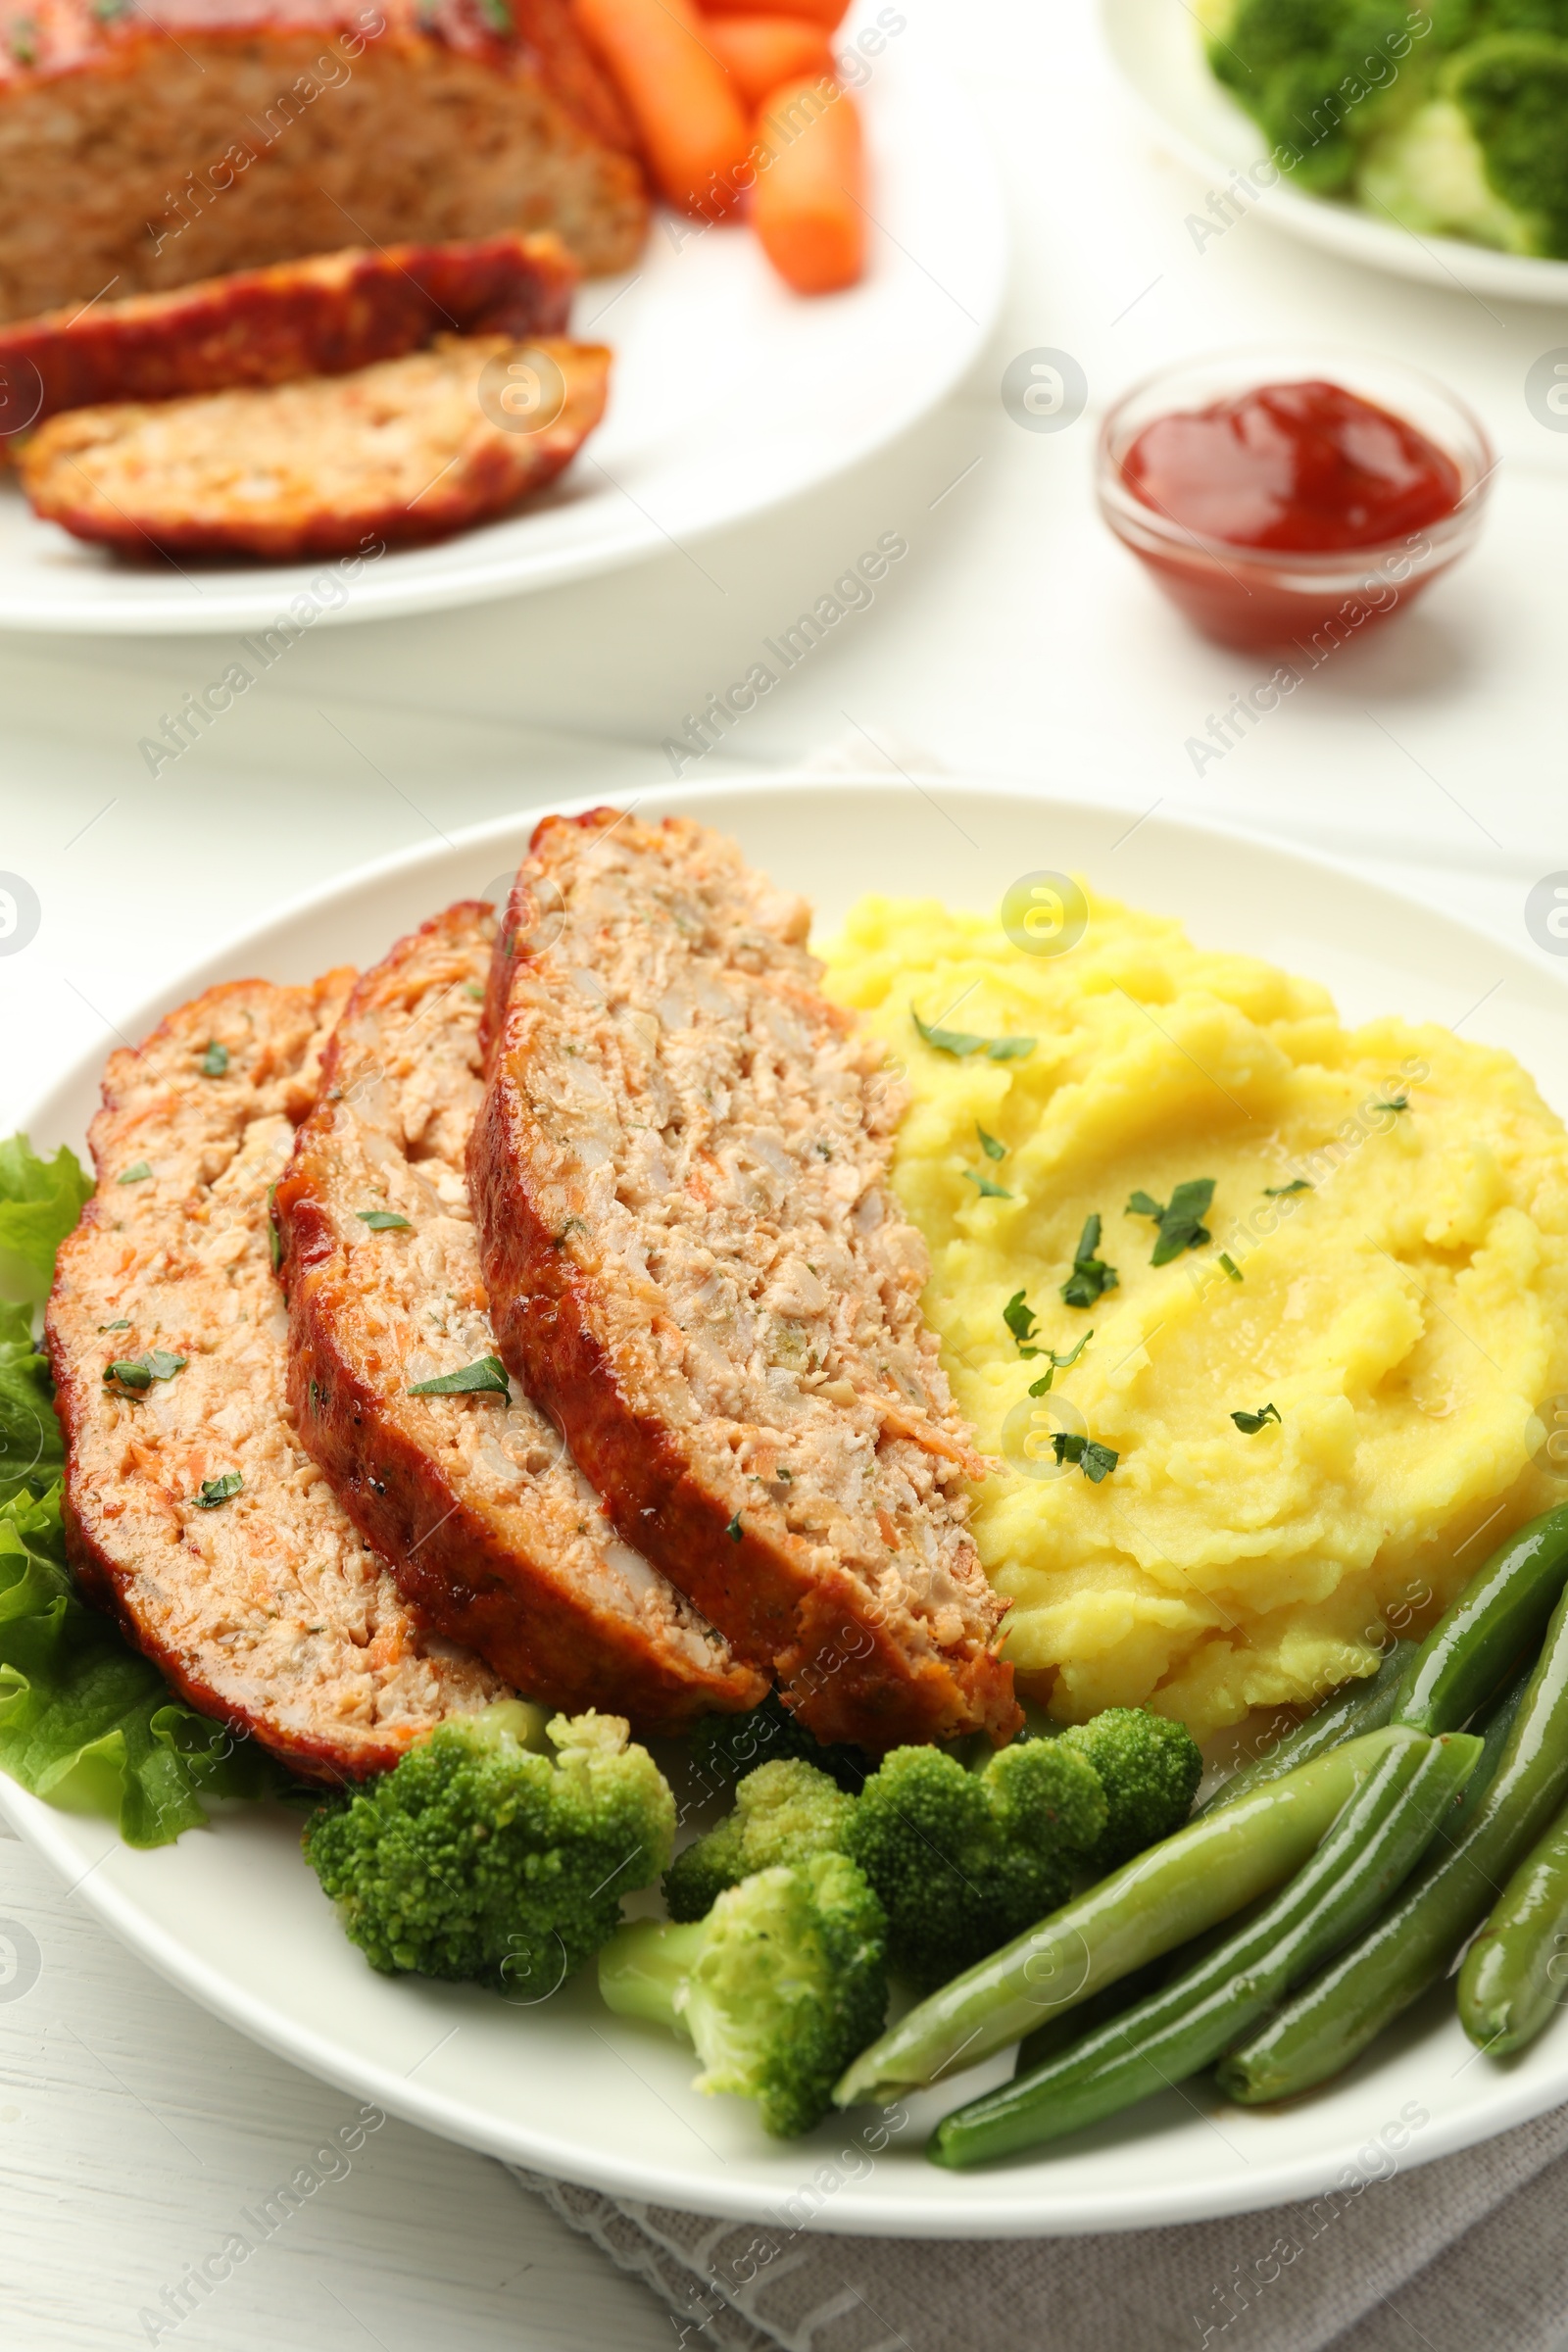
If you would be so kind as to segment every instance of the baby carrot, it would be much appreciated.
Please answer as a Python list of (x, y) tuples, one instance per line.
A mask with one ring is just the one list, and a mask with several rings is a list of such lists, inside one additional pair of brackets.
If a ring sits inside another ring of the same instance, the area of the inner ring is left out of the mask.
[(751, 143), (745, 113), (723, 67), (706, 45), (689, 0), (576, 0), (578, 20), (616, 82), (639, 130), (653, 177), (661, 193), (671, 204), (712, 220), (731, 210), (736, 202), (735, 173)]
[(820, 26), (797, 15), (712, 18), (700, 27), (704, 42), (730, 74), (738, 91), (750, 107), (758, 108), (785, 82), (831, 77), (835, 67), (826, 34)]
[(730, 19), (780, 14), (810, 22), (825, 32), (835, 29), (847, 12), (849, 0), (703, 0), (704, 14)]
[(753, 202), (753, 222), (768, 259), (792, 289), (805, 294), (841, 290), (860, 276), (864, 261), (863, 158), (859, 118), (853, 99), (832, 81), (790, 82), (774, 92), (759, 116), (758, 142), (762, 151)]

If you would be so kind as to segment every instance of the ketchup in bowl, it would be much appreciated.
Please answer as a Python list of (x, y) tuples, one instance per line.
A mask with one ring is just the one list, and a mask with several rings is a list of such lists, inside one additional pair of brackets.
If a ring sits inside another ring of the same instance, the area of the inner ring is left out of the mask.
[[(1476, 528), (1492, 457), (1480, 426), (1452, 397), (1415, 372), (1387, 368), (1380, 374), (1406, 379), (1380, 397), (1323, 372), (1274, 376), (1252, 360), (1210, 361), (1141, 387), (1113, 410), (1102, 436), (1099, 497), (1105, 516), (1176, 604), (1207, 634), (1232, 645), (1325, 650), (1400, 610), (1462, 552)], [(1207, 398), (1183, 398), (1181, 377), (1224, 375), (1227, 366), (1239, 378)]]

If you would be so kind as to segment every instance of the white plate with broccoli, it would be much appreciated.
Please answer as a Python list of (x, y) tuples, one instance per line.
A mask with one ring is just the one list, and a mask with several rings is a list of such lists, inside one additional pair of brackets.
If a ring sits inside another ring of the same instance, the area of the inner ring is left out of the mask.
[[(1326, 29), (1321, 46), (1299, 56), (1289, 50), (1278, 0), (1206, 0), (1197, 12), (1182, 0), (1102, 0), (1102, 21), (1112, 58), (1165, 145), (1232, 206), (1214, 215), (1215, 231), (1254, 206), (1286, 231), (1366, 265), (1443, 285), (1530, 302), (1568, 304), (1568, 11), (1553, 0), (1494, 0), (1469, 12), (1468, 23), (1486, 17), (1485, 36), (1453, 41), (1424, 9), (1394, 0), (1362, 15), (1352, 53), (1339, 55), (1327, 29), (1339, 13), (1325, 1), (1290, 17), (1298, 24), (1320, 13)], [(1528, 116), (1542, 113), (1550, 144), (1537, 157)], [(1281, 172), (1277, 159), (1287, 141), (1300, 160)]]
[[(779, 2032), (781, 1972), (754, 1965), (745, 1944), (764, 1930), (772, 1954), (799, 1938), (795, 1983), (827, 1955), (852, 2006), (864, 1970), (864, 1891), (838, 1851), (736, 1887), (725, 1949), (703, 1929), (675, 1943), (637, 1931), (615, 1946), (613, 2006), (602, 2000), (592, 1965), (573, 1975), (551, 1963), (582, 1939), (539, 1906), (496, 1986), (377, 1973), (345, 1935), (300, 1848), (300, 1810), (235, 1795), (172, 1842), (148, 1843), (148, 1806), (195, 1823), (212, 1767), (187, 1710), (163, 1710), (159, 1690), (93, 1690), (79, 1674), (75, 1795), (88, 1807), (130, 1762), (139, 1776), (132, 1843), (93, 1811), (61, 1811), (0, 1775), (0, 1808), (113, 1932), (191, 1996), (291, 2061), (462, 2144), (614, 2193), (757, 2221), (756, 2267), (780, 2257), (799, 2229), (969, 2237), (1125, 2229), (1243, 2212), (1335, 2189), (1348, 2197), (1396, 2168), (1467, 2146), (1568, 2098), (1568, 2029), (1560, 2019), (1509, 2067), (1475, 2058), (1446, 1987), (1436, 1986), (1353, 2069), (1317, 2095), (1271, 2110), (1228, 2105), (1205, 2074), (1024, 2160), (956, 2172), (925, 2161), (925, 2143), (942, 2116), (1009, 2080), (1010, 2046), (973, 2066), (963, 2029), (934, 2089), (887, 2096), (888, 2039), (867, 2082), (873, 2097), (791, 2138), (759, 2128), (770, 2089), (782, 2124), (816, 2059), (806, 2033)], [(1568, 1107), (1568, 1025), (1561, 982), (1523, 956), (1314, 859), (1181, 821), (1152, 818), (1129, 840), (1120, 813), (950, 784), (963, 805), (962, 839), (924, 798), (896, 785), (839, 780), (673, 788), (641, 803), (647, 816), (680, 808), (727, 831), (783, 885), (812, 894), (825, 929), (866, 889), (994, 905), (1028, 854), (1092, 874), (1115, 852), (1121, 887), (1218, 947), (1289, 959), (1329, 984), (1352, 1018), (1387, 1009), (1448, 1021), (1481, 1004), (1476, 1028), (1510, 1041), (1555, 1102)], [(387, 860), (308, 899), (125, 1019), (139, 1035), (175, 1001), (243, 971), (299, 979), (345, 957), (368, 961), (435, 906), (485, 886), (519, 857), (533, 820), (524, 816)], [(598, 1777), (658, 1840), (669, 1805), (648, 1764), (598, 1734), (550, 1736), (535, 1711), (508, 1703), (475, 1766), (528, 1794), (544, 1842), (578, 1843), (549, 1893), (599, 1939), (605, 1877), (578, 1834), (583, 1786)], [(1136, 1728), (1006, 1750), (956, 1801), (974, 1810), (976, 1855), (1021, 1789), (1037, 1813), (1041, 1787), (1083, 1842), (1109, 1836), (1135, 1776), (1158, 1765)], [(48, 1605), (52, 1534), (0, 1505), (0, 1654), (65, 1686)], [(1371, 1768), (1409, 1735), (1355, 1723), (1317, 1764), (1313, 1816), (1297, 1809), (1298, 1864), (1344, 1799), (1352, 1750), (1365, 1756), (1369, 1808), (1397, 1799), (1398, 1755), (1375, 1788)], [(891, 1891), (899, 1811), (952, 1800), (909, 1788), (851, 1835), (831, 1783), (813, 1784), (803, 1800)], [(778, 1826), (754, 1799), (754, 1817), (682, 1871), (672, 1908), (692, 1910), (758, 1858)], [(0, 1242), (48, 1253), (76, 1215), (74, 1196), (51, 1209), (48, 1169), (32, 1173), (33, 1206), (18, 1218), (16, 1172), (0, 1152)], [(85, 1057), (33, 1111), (33, 1142), (80, 1149), (102, 1073)], [(676, 1998), (707, 2003), (731, 2047), (709, 2049), (753, 2096), (703, 2096), (691, 2048), (665, 2030)], [(1023, 1999), (1049, 2008), (1077, 1964), (1060, 1914), (1032, 1934)], [(906, 1884), (904, 1933), (959, 1935), (964, 1912)], [(0, 1441), (27, 1380), (24, 1339), (0, 1328)], [(341, 1893), (363, 1867), (364, 1820), (320, 1855)], [(653, 1749), (680, 1806), (694, 1788), (690, 1750), (662, 1741)], [(440, 1804), (472, 1804), (431, 1746), (417, 1770)], [(0, 1753), (16, 1739), (15, 1676), (0, 1674)], [(1174, 1840), (1134, 1863), (1144, 1889), (1161, 1883)], [(1206, 1889), (1224, 1842), (1207, 1832), (1191, 1887)], [(127, 1750), (84, 1736), (110, 1718), (135, 1733)], [(625, 1906), (630, 1922), (658, 1919), (658, 1892), (646, 1886)], [(756, 2029), (771, 2016), (766, 2083), (758, 2075)], [(411, 1788), (394, 1773), (377, 1785), (394, 1812)], [(894, 2054), (915, 2029), (895, 2009)], [(947, 1760), (911, 1750), (927, 1777)]]

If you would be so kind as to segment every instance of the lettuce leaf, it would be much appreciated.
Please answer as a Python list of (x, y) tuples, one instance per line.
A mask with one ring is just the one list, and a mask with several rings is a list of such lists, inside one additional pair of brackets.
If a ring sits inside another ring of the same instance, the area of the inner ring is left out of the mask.
[(30, 1309), (24, 1305), (0, 1302), (0, 1503), (23, 1491), (41, 1495), (60, 1476), (63, 1468), (63, 1444), (52, 1401), (52, 1385), (47, 1362), (32, 1339)]
[(165, 1843), (208, 1819), (203, 1797), (254, 1798), (284, 1794), (291, 1783), (287, 1772), (253, 1741), (230, 1734), (172, 1695), (156, 1666), (130, 1647), (112, 1623), (76, 1597), (66, 1563), (59, 1484), (39, 1499), (22, 1493), (0, 1507), (0, 1767), (35, 1794), (56, 1806), (115, 1819), (127, 1844), (144, 1847)]
[[(51, 1284), (57, 1248), (77, 1223), (82, 1207), (95, 1189), (72, 1152), (63, 1146), (48, 1162), (34, 1153), (26, 1136), (18, 1134), (0, 1142), (0, 1262), (11, 1260), (9, 1289), (24, 1289), (41, 1298)], [(25, 1270), (26, 1282), (20, 1280), (20, 1270)]]

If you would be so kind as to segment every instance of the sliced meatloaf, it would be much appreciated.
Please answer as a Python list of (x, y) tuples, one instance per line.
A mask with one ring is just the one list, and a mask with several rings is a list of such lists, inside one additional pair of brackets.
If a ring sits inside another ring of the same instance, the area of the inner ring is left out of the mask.
[(0, 434), (27, 428), (60, 412), (103, 402), (158, 400), (243, 385), (276, 384), (309, 375), (338, 375), (419, 348), (443, 332), (530, 336), (564, 334), (579, 270), (555, 236), (507, 234), (475, 242), (398, 246), (374, 253), (356, 248), (206, 281), (178, 290), (59, 311), (0, 330), (0, 382), (13, 396), (0, 405)]
[(492, 970), (487, 1018), (493, 1068), (468, 1161), (480, 1254), (501, 1354), (559, 1424), (620, 1529), (722, 1629), (742, 1654), (777, 1674), (787, 1701), (819, 1737), (883, 1747), (985, 1728), (1000, 1739), (1017, 1725), (1010, 1671), (995, 1652), (1001, 1614), (966, 1530), (965, 1472), (978, 1468), (918, 1306), (927, 1256), (889, 1194), (890, 1151), (902, 1100), (874, 1049), (818, 991), (804, 904), (778, 894), (725, 838), (681, 819), (654, 827), (603, 810), (540, 825), (514, 890)]
[(318, 1778), (358, 1777), (387, 1768), (434, 1723), (505, 1693), (499, 1679), (475, 1658), (421, 1627), (296, 1438), (284, 1394), (286, 1314), (272, 1269), (268, 1202), (317, 1088), (320, 1054), (354, 976), (340, 971), (310, 987), (282, 988), (252, 980), (214, 989), (170, 1016), (141, 1047), (112, 1056), (90, 1141), (98, 1183), (77, 1229), (62, 1247), (45, 1327), (67, 1447), (67, 1539), (76, 1576), (191, 1702)]
[[(487, 905), (458, 904), (400, 943), (357, 984), (324, 1060), (322, 1097), (300, 1132), (275, 1205), (290, 1310), (289, 1395), (300, 1436), (363, 1534), (390, 1562), (404, 1594), (433, 1625), (481, 1654), (523, 1692), (571, 1712), (591, 1705), (628, 1716), (642, 1732), (682, 1730), (700, 1715), (758, 1704), (767, 1688), (671, 1585), (618, 1538), (552, 1424), (499, 1373), (468, 1204), (464, 1158), (481, 1094), (478, 1023), (497, 922)], [(488, 1389), (419, 1396), (421, 1384), (455, 1375), (489, 1379)]]
[(47, 7), (9, 10), (0, 40), (0, 319), (168, 288), (359, 243), (373, 247), (552, 229), (590, 272), (629, 268), (647, 232), (648, 199), (622, 106), (579, 35), (568, 0), (50, 0)]
[[(520, 343), (506, 337), (447, 338), (434, 347), (343, 375), (142, 405), (129, 403), (72, 410), (41, 426), (18, 456), (23, 486), (35, 512), (75, 535), (129, 555), (236, 556), (283, 562), (354, 555), (379, 539), (386, 547), (426, 543), (501, 514), (561, 473), (604, 412), (610, 358), (608, 349), (552, 338)], [(545, 416), (536, 430), (513, 429), (506, 403), (514, 381)]]

